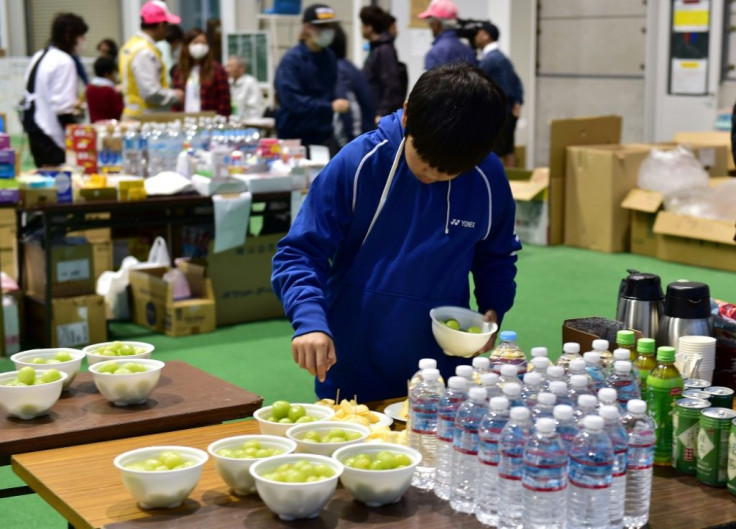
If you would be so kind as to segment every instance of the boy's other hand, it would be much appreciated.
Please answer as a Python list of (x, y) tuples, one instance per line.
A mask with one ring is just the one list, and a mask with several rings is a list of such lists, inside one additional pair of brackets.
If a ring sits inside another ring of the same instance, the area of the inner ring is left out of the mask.
[[(480, 350), (479, 354), (487, 352), (491, 350), (495, 347), (496, 337), (497, 339), (498, 330), (492, 334), (485, 346)], [(484, 315), (484, 321), (498, 323), (498, 319), (497, 314), (494, 310), (488, 310)]]
[(300, 367), (307, 370), (311, 375), (316, 376), (320, 382), (324, 382), (327, 371), (337, 362), (334, 344), (331, 338), (327, 334), (320, 332), (313, 332), (296, 337), (292, 341), (292, 352), (294, 360)]
[(347, 113), (350, 108), (350, 102), (346, 99), (337, 99), (332, 102), (332, 108), (334, 112), (339, 113)]

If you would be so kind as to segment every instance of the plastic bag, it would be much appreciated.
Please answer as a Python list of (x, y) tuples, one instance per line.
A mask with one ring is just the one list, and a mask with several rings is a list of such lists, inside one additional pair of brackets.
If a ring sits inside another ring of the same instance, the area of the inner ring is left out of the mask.
[(105, 303), (113, 320), (126, 320), (130, 319), (130, 310), (127, 289), (129, 282), (129, 276), (130, 270), (134, 269), (139, 265), (139, 261), (134, 257), (128, 256), (123, 261), (119, 270), (115, 272), (107, 271), (102, 273), (97, 281), (96, 290), (97, 294), (105, 297)]
[(150, 250), (147, 261), (138, 263), (135, 268), (144, 268), (165, 267), (170, 268), (172, 262), (170, 257), (165, 239), (162, 237), (157, 237), (154, 241)]
[(665, 151), (653, 149), (641, 165), (638, 178), (638, 187), (644, 189), (660, 192), (664, 195), (685, 189), (691, 189), (701, 187), (708, 187), (709, 176), (690, 150), (678, 145), (675, 149)]
[(166, 282), (172, 285), (173, 291), (172, 297), (174, 301), (191, 298), (192, 294), (185, 274), (177, 268), (172, 268), (164, 274), (162, 279)]
[(736, 180), (715, 187), (697, 188), (681, 190), (665, 196), (665, 209), (672, 212), (696, 217), (730, 221), (736, 221)]

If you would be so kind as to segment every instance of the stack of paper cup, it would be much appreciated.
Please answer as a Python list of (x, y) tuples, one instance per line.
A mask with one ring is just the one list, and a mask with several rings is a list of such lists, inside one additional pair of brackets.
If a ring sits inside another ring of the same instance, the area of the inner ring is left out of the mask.
[(676, 365), (685, 378), (704, 379), (712, 383), (713, 374), (715, 367), (715, 361), (716, 339), (709, 336), (683, 336), (678, 339), (676, 354)]

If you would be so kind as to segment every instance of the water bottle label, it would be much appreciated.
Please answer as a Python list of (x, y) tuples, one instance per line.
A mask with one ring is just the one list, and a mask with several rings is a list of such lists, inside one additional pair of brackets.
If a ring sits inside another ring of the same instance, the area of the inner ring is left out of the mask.
[(521, 481), (521, 478), (522, 479), (520, 475), (514, 475), (502, 473), (499, 473), (499, 479), (503, 479), (513, 481)]
[(569, 480), (570, 484), (578, 488), (588, 489), (593, 490), (599, 490), (606, 489), (610, 488), (610, 483), (602, 484), (586, 484), (582, 483), (570, 478)]
[(436, 435), (437, 419), (437, 415), (436, 408), (430, 407), (422, 407), (418, 406), (412, 408), (411, 418), (412, 432), (418, 434)]
[(559, 486), (553, 487), (541, 487), (533, 486), (527, 483), (523, 483), (522, 485), (525, 489), (536, 492), (555, 492), (562, 491), (567, 489), (567, 485), (566, 483)]
[(499, 444), (497, 440), (486, 440), (480, 439), (478, 445), (478, 457), (481, 463), (486, 465), (497, 466), (500, 459)]
[(454, 430), (455, 430), (454, 423), (454, 417), (450, 415), (439, 414), (437, 424), (437, 436), (438, 440), (449, 443), (453, 442)]
[(477, 448), (476, 450), (463, 448), (456, 445), (454, 448), (455, 451), (461, 454), (475, 456), (477, 456)]
[(627, 449), (614, 451), (614, 466), (613, 477), (621, 477), (626, 475), (627, 467)]

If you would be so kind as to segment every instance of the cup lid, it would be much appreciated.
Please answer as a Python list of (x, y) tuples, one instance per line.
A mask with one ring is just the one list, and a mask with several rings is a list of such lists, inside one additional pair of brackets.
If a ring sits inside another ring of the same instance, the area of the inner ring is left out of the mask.
[(620, 293), (622, 297), (635, 300), (648, 301), (661, 301), (664, 297), (661, 285), (661, 280), (658, 275), (639, 272), (631, 269), (628, 276), (622, 282)]
[(678, 281), (669, 284), (667, 287), (667, 294), (665, 298), (664, 309), (664, 314), (667, 316), (688, 319), (697, 319), (708, 318), (710, 315), (710, 295), (708, 285), (703, 283), (686, 281)]

